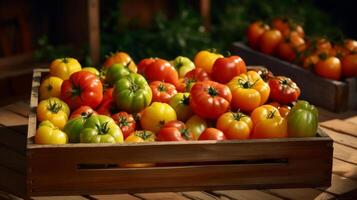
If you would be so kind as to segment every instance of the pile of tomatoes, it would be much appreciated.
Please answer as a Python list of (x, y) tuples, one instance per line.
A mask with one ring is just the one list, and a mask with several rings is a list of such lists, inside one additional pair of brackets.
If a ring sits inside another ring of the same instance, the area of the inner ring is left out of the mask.
[(318, 38), (310, 38), (306, 36), (301, 25), (297, 24), (288, 18), (277, 18), (272, 21), (270, 26), (260, 21), (257, 21), (250, 24), (247, 30), (247, 34), (248, 44), (253, 48), (267, 54), (276, 56), (286, 61), (295, 63), (303, 68), (314, 71), (318, 75), (322, 77), (334, 80), (339, 80), (344, 77), (357, 77), (357, 40), (348, 39), (337, 43), (333, 43), (327, 39), (322, 37)]
[(108, 143), (169, 141), (208, 140), (299, 137), (316, 136), (318, 117), (317, 109), (305, 101), (299, 101), (300, 89), (291, 79), (281, 76), (276, 76), (264, 69), (247, 70), (245, 63), (238, 55), (225, 57), (220, 54), (204, 50), (197, 53), (193, 62), (187, 57), (179, 56), (171, 61), (158, 58), (145, 58), (136, 64), (126, 52), (118, 52), (107, 58), (101, 70), (90, 67), (83, 68), (75, 58), (58, 58), (51, 63), (49, 75), (43, 78), (39, 90), (40, 101), (37, 108), (37, 118), (39, 123), (35, 138), (36, 144), (92, 143)]

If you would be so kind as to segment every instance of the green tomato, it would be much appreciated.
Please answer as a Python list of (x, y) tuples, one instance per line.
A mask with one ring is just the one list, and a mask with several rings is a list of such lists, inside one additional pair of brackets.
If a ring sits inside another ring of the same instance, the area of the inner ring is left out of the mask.
[(137, 113), (145, 108), (150, 105), (152, 98), (152, 92), (149, 86), (144, 77), (139, 74), (130, 73), (131, 74), (120, 79), (114, 84), (113, 98), (116, 103), (118, 109), (124, 111), (131, 113)]
[(196, 139), (197, 141), (199, 137), (202, 133), (208, 126), (207, 122), (203, 119), (200, 117), (196, 115), (194, 115), (188, 119), (185, 124), (188, 130), (193, 133), (195, 141)]
[(102, 115), (97, 115), (93, 116), (90, 116), (84, 124), (82, 129), (80, 132), (80, 142), (83, 143), (122, 143), (124, 142), (123, 135), (120, 128), (119, 127), (112, 118)]
[(289, 137), (312, 137), (316, 136), (318, 124), (318, 111), (315, 106), (311, 105), (306, 101), (298, 101), (293, 107), (289, 113), (287, 117), (288, 123), (288, 133)]
[(177, 115), (177, 119), (184, 122), (190, 117), (193, 115), (193, 111), (191, 109), (189, 105), (189, 97), (190, 93), (178, 93), (171, 98), (169, 103), (170, 105), (175, 111)]
[(186, 73), (187, 73), (195, 68), (195, 66), (194, 64), (189, 58), (181, 56), (177, 56), (172, 62), (172, 64), (178, 72), (179, 73), (179, 77), (181, 78), (185, 77)]
[(127, 65), (119, 64), (114, 64), (108, 69), (106, 73), (106, 77), (105, 82), (106, 82), (111, 85), (115, 84), (116, 82), (117, 81), (123, 77), (124, 77), (130, 74), (131, 72)]
[(86, 121), (91, 115), (89, 116), (83, 116), (77, 117), (68, 121), (65, 126), (63, 130), (67, 135), (70, 143), (79, 143), (80, 141), (80, 133), (82, 129), (84, 124)]
[(94, 74), (98, 77), (100, 76), (100, 73), (96, 68), (92, 67), (86, 67), (81, 69), (83, 70), (81, 71), (88, 71)]

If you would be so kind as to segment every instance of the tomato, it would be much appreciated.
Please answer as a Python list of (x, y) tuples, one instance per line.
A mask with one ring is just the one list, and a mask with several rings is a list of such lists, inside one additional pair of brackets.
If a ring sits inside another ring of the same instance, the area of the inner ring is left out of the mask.
[(242, 73), (246, 73), (246, 65), (242, 58), (238, 56), (231, 56), (229, 57), (216, 59), (216, 60), (212, 68), (211, 74), (212, 80), (223, 84), (227, 83), (233, 78), (238, 75)]
[(289, 104), (297, 100), (301, 93), (300, 89), (295, 82), (293, 82), (290, 78), (282, 76), (274, 76), (276, 77), (270, 79), (268, 83), (269, 83), (270, 89), (271, 90), (270, 94), (270, 98), (273, 100), (283, 104)]
[(351, 52), (356, 51), (357, 51), (357, 41), (352, 39), (348, 39), (344, 41), (344, 46), (347, 50)]
[(124, 138), (124, 139), (128, 137), (131, 133), (135, 131), (136, 127), (136, 121), (135, 121), (133, 116), (132, 115), (125, 112), (119, 112), (111, 116), (113, 118), (116, 123), (120, 128), (123, 134)]
[(306, 49), (305, 40), (295, 32), (292, 32), (284, 42), (280, 43), (277, 47), (276, 52), (278, 57), (284, 60), (291, 62), (296, 61), (298, 55), (300, 54)]
[(155, 81), (161, 81), (165, 82), (170, 83), (176, 86), (178, 83), (178, 77), (179, 79), (178, 73), (172, 65), (167, 61), (163, 59), (155, 59), (155, 61), (145, 68), (145, 75), (146, 79), (150, 82)]
[(249, 71), (254, 71), (258, 73), (262, 79), (266, 82), (271, 78), (275, 76), (273, 74), (271, 71), (264, 67), (258, 66), (249, 66)]
[(337, 58), (341, 59), (347, 55), (351, 54), (350, 53), (350, 51), (348, 49), (341, 45), (337, 44), (335, 44), (332, 48), (330, 52), (330, 55), (333, 56), (337, 57)]
[(250, 136), (253, 126), (252, 119), (251, 121), (250, 117), (240, 112), (227, 112), (222, 115), (218, 118), (216, 128), (222, 131), (227, 138), (230, 139), (248, 139)]
[(277, 47), (282, 40), (283, 39), (282, 36), (281, 32), (275, 29), (271, 29), (273, 30), (269, 30), (263, 33), (258, 42), (258, 49), (262, 52), (270, 55), (274, 54)]
[(104, 90), (102, 102), (104, 102), (108, 100), (113, 100), (113, 93), (114, 89), (112, 86), (111, 88), (107, 88)]
[(150, 142), (154, 142), (156, 139), (156, 134), (150, 131), (143, 130), (141, 131), (135, 131), (128, 136), (125, 140), (125, 143), (133, 143)]
[(111, 53), (109, 57), (106, 59), (104, 64), (103, 65), (104, 68), (109, 68), (115, 64), (129, 65), (128, 68), (133, 72), (137, 72), (137, 68), (134, 61), (132, 59), (127, 53), (123, 52), (114, 52), (116, 53)]
[(144, 130), (148, 130), (153, 132), (157, 134), (163, 125), (167, 122), (177, 119), (175, 111), (171, 106), (165, 103), (155, 102), (152, 103), (152, 104), (143, 111), (141, 119), (141, 126)]
[(285, 118), (287, 116), (291, 109), (291, 107), (286, 105), (281, 105), (277, 102), (271, 102), (267, 105), (271, 105), (278, 109), (280, 115)]
[(288, 131), (289, 137), (311, 137), (316, 136), (318, 124), (318, 111), (315, 106), (311, 105), (306, 101), (298, 101), (293, 107), (287, 117), (288, 123)]
[(108, 99), (110, 100), (102, 101), (101, 103), (97, 109), (98, 110), (96, 110), (98, 114), (102, 115), (111, 116), (113, 114), (118, 112), (118, 109), (113, 99)]
[(123, 135), (120, 129), (116, 124), (113, 119), (107, 116), (102, 115), (98, 115), (94, 116), (92, 115), (86, 120), (80, 133), (80, 142), (83, 143), (122, 143), (124, 142), (123, 137)]
[(37, 118), (39, 122), (46, 121), (44, 120), (49, 120), (53, 125), (61, 129), (64, 127), (68, 119), (69, 113), (69, 109), (67, 104), (59, 99), (55, 97), (51, 97), (48, 99), (40, 101), (37, 107)]
[(92, 113), (89, 114), (81, 115), (75, 118), (69, 120), (64, 127), (63, 130), (67, 135), (70, 143), (79, 143), (80, 141), (80, 133), (86, 120), (94, 114)]
[(168, 103), (173, 96), (178, 93), (177, 92), (175, 86), (169, 83), (165, 83), (161, 81), (154, 81), (149, 84), (149, 85), (152, 91), (153, 97), (152, 101), (155, 102), (157, 102)]
[(176, 120), (168, 122), (160, 129), (157, 138), (158, 141), (180, 141), (193, 140), (193, 134), (186, 128), (184, 123), (180, 121)]
[(249, 71), (246, 73), (238, 76), (234, 78), (227, 84), (230, 89), (232, 93), (232, 101), (231, 106), (235, 109), (239, 109), (245, 112), (249, 112), (259, 106), (264, 104), (268, 99), (270, 93), (270, 89), (268, 84), (263, 81), (257, 72), (253, 71)]
[(190, 92), (190, 106), (194, 113), (204, 118), (212, 119), (216, 119), (222, 114), (228, 110), (231, 102), (232, 96), (231, 92), (227, 86), (213, 81), (204, 81), (200, 82), (197, 82), (192, 88)]
[(249, 46), (255, 49), (257, 47), (257, 43), (262, 34), (266, 31), (270, 29), (270, 27), (266, 24), (260, 21), (256, 21), (256, 22), (250, 24), (247, 30), (247, 37)]
[(47, 120), (44, 121), (40, 123), (35, 135), (35, 143), (38, 144), (65, 144), (68, 142), (68, 138), (66, 134), (59, 129), (51, 122)]
[(198, 140), (225, 140), (227, 139), (223, 132), (218, 129), (214, 128), (206, 128), (199, 137)]
[(156, 60), (155, 58), (145, 58), (139, 62), (137, 68), (138, 66), (138, 73), (143, 75), (145, 72), (146, 67), (148, 66)]
[(311, 43), (311, 47), (313, 51), (316, 55), (324, 54), (329, 56), (332, 50), (332, 45), (330, 41), (325, 38), (319, 38), (317, 39), (312, 41)]
[(152, 92), (149, 86), (144, 77), (138, 74), (133, 74), (133, 73), (129, 75), (118, 80), (114, 85), (113, 98), (119, 110), (124, 111), (131, 113), (135, 113), (139, 112), (145, 108), (151, 103), (152, 97)]
[(179, 56), (173, 60), (172, 64), (178, 72), (180, 78), (184, 78), (187, 73), (188, 72), (194, 69), (195, 67), (194, 63), (188, 58), (187, 57)]
[(90, 107), (88, 106), (82, 106), (73, 111), (69, 118), (69, 119), (73, 119), (79, 117), (85, 117), (91, 115), (95, 115), (99, 114)]
[(272, 22), (272, 27), (280, 31), (284, 37), (288, 36), (289, 34), (293, 32), (298, 33), (298, 34), (300, 37), (304, 37), (304, 31), (301, 25), (299, 25), (290, 20), (291, 19), (285, 18), (275, 18)]
[(202, 118), (196, 115), (194, 115), (188, 119), (185, 124), (189, 131), (192, 132), (195, 140), (199, 140), (198, 139), (201, 134), (208, 126), (206, 121)]
[(287, 121), (285, 118), (281, 117), (278, 110), (274, 106), (268, 105), (264, 105), (257, 108), (252, 112), (251, 117), (252, 120), (254, 125), (253, 130), (251, 137), (252, 138), (283, 138), (287, 137)]
[(189, 98), (190, 94), (188, 93), (178, 93), (172, 97), (169, 102), (169, 104), (175, 111), (177, 115), (177, 119), (181, 121), (185, 121), (193, 115), (193, 112), (190, 107), (189, 102)]
[(47, 98), (53, 97), (57, 97), (59, 98), (61, 94), (61, 86), (63, 82), (63, 80), (57, 77), (51, 76), (42, 81), (42, 82), (39, 89), (40, 100), (49, 99)]
[(113, 85), (121, 78), (128, 75), (132, 72), (128, 67), (128, 65), (118, 64), (114, 64), (107, 70), (106, 75), (106, 77), (105, 82), (109, 84), (109, 85)]
[(341, 62), (342, 68), (342, 72), (345, 77), (357, 77), (357, 54), (352, 54), (344, 56)]
[(100, 73), (96, 68), (92, 67), (85, 67), (81, 69), (83, 70), (81, 71), (86, 71), (90, 72), (94, 74), (98, 77), (100, 77)]
[(318, 55), (314, 54), (308, 56), (304, 59), (303, 64), (303, 68), (308, 69), (313, 69), (314, 67), (319, 61), (320, 60)]
[(68, 104), (72, 111), (73, 110), (81, 106), (85, 106), (86, 105), (95, 108), (101, 103), (103, 96), (103, 86), (99, 78), (92, 73), (85, 71), (80, 71), (71, 75), (70, 79), (64, 81), (61, 88), (61, 99)]
[(60, 59), (55, 59), (50, 65), (50, 74), (51, 76), (55, 76), (60, 78), (63, 80), (67, 80), (72, 74), (81, 70), (81, 66), (79, 62), (76, 59), (72, 58), (58, 58)]
[(314, 69), (315, 73), (322, 77), (331, 79), (335, 80), (339, 80), (341, 77), (342, 70), (341, 68), (341, 64), (340, 60), (336, 57), (329, 57), (325, 59), (321, 59), (315, 66)]
[(195, 55), (194, 59), (194, 63), (196, 67), (196, 68), (200, 68), (204, 69), (209, 75), (211, 72), (211, 70), (216, 59), (224, 57), (220, 54), (219, 54), (205, 50), (202, 50)]
[(183, 92), (189, 92), (194, 84), (195, 83), (198, 81), (201, 81), (210, 80), (210, 78), (207, 72), (202, 68), (195, 68), (187, 73), (184, 78), (179, 80), (178, 91)]

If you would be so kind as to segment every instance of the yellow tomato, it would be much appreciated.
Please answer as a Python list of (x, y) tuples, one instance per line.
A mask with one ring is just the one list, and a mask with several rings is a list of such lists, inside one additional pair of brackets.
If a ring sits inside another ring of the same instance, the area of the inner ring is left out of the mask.
[(253, 128), (253, 124), (251, 118), (248, 116), (242, 113), (238, 112), (237, 113), (231, 112), (227, 112), (222, 115), (218, 118), (216, 128), (222, 131), (227, 138), (230, 139), (248, 139), (250, 136), (251, 132)]
[(257, 124), (257, 123), (266, 119), (273, 115), (278, 116), (280, 116), (279, 110), (275, 107), (267, 104), (268, 105), (264, 105), (257, 107), (259, 108), (254, 109), (252, 113), (251, 114), (251, 118), (253, 122), (253, 124)]
[(51, 97), (58, 97), (58, 99), (61, 95), (61, 87), (63, 80), (57, 77), (51, 76), (47, 78), (41, 83), (39, 90), (40, 92), (40, 100), (47, 99)]
[(187, 120), (185, 124), (189, 132), (191, 132), (193, 135), (195, 140), (198, 140), (199, 137), (202, 133), (208, 126), (206, 121), (202, 118), (196, 115), (194, 115)]
[(79, 62), (76, 59), (72, 58), (61, 58), (53, 60), (50, 66), (50, 74), (51, 76), (55, 76), (61, 78), (62, 80), (66, 80), (69, 79), (70, 75), (76, 72), (81, 70), (81, 66)]
[(86, 67), (82, 68), (82, 71), (88, 71), (94, 74), (98, 77), (100, 76), (100, 73), (96, 68), (92, 67)]
[(125, 139), (125, 143), (132, 143), (149, 142), (154, 142), (156, 138), (155, 133), (151, 132), (152, 131), (148, 131), (142, 130), (144, 131), (136, 131), (132, 133)]
[(235, 109), (239, 109), (245, 112), (250, 112), (259, 106), (264, 104), (268, 100), (270, 92), (270, 88), (268, 84), (264, 82), (258, 73), (254, 71), (249, 71), (246, 73), (241, 74), (235, 77), (227, 84), (230, 89), (232, 93), (232, 97), (231, 106)]
[(70, 111), (68, 106), (66, 103), (55, 97), (51, 97), (51, 98), (44, 100), (43, 100), (38, 104), (37, 111), (37, 117), (40, 123), (41, 122), (47, 120), (51, 122), (55, 126), (61, 129), (65, 126), (66, 122), (67, 122)]
[(141, 125), (144, 130), (148, 130), (153, 132), (157, 134), (163, 125), (167, 122), (178, 119), (177, 118), (176, 113), (174, 109), (169, 105), (165, 103), (155, 102), (148, 106), (150, 107), (145, 108), (142, 114), (141, 121)]
[(285, 118), (276, 115), (259, 122), (258, 123), (254, 125), (253, 134), (252, 132), (251, 138), (259, 139), (262, 138), (285, 138), (288, 136), (287, 129), (287, 121)]
[(124, 52), (117, 52), (115, 53), (111, 53), (111, 55), (106, 59), (104, 64), (103, 65), (104, 68), (109, 68), (114, 64), (119, 64), (128, 65), (129, 63), (128, 69), (129, 67), (130, 71), (136, 73), (137, 71), (137, 67), (135, 63), (129, 55), (130, 54), (128, 54)]
[(55, 126), (54, 124), (47, 120), (42, 122), (41, 122), (38, 129), (37, 129), (35, 137), (35, 143), (38, 144), (65, 144), (68, 142), (68, 138), (66, 134), (56, 127)]
[(206, 50), (202, 50), (195, 55), (194, 59), (194, 63), (197, 69), (198, 68), (203, 68), (206, 72), (210, 74), (214, 63), (216, 60), (216, 59), (224, 57), (220, 54), (214, 53)]

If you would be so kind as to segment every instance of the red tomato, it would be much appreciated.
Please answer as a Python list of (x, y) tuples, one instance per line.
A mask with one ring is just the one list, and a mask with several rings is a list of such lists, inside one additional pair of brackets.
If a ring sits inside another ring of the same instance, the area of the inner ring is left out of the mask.
[(328, 58), (320, 60), (315, 66), (314, 69), (315, 73), (322, 77), (331, 79), (335, 80), (339, 80), (341, 77), (342, 70), (341, 68), (341, 64), (340, 60), (336, 57), (328, 57)]
[(118, 110), (114, 101), (112, 100), (105, 100), (107, 101), (103, 101), (100, 105), (97, 110), (96, 110), (98, 114), (103, 115), (111, 116), (113, 114), (118, 112)]
[(294, 82), (289, 78), (282, 76), (277, 76), (273, 78), (272, 78), (268, 81), (271, 90), (270, 94), (270, 98), (273, 100), (283, 104), (289, 104), (297, 100), (300, 95), (300, 90), (296, 83)]
[(302, 52), (306, 49), (305, 40), (295, 32), (292, 32), (284, 42), (280, 43), (277, 47), (276, 52), (278, 57), (282, 59), (290, 62), (294, 61), (297, 57), (297, 54)]
[(247, 71), (246, 69), (246, 65), (242, 58), (238, 56), (229, 56), (231, 57), (219, 58), (217, 59), (213, 65), (211, 74), (212, 80), (216, 81), (223, 84), (227, 83), (233, 78), (238, 75)]
[(128, 137), (131, 133), (135, 131), (136, 127), (136, 121), (135, 121), (133, 116), (132, 115), (125, 112), (120, 112), (110, 116), (113, 118), (116, 123), (120, 128), (123, 134), (124, 138), (124, 139)]
[(345, 56), (342, 60), (342, 71), (344, 76), (347, 77), (357, 77), (357, 54), (352, 54)]
[(155, 59), (152, 63), (145, 68), (145, 75), (146, 79), (150, 82), (155, 81), (161, 81), (165, 82), (170, 83), (176, 86), (178, 83), (178, 77), (179, 79), (178, 73), (172, 65), (167, 61), (163, 59)]
[(81, 116), (83, 117), (87, 117), (92, 115), (96, 115), (99, 114), (90, 107), (88, 106), (82, 106), (76, 109), (76, 110), (71, 113), (73, 114), (71, 114), (69, 119), (73, 119)]
[(179, 80), (179, 84), (177, 90), (181, 92), (190, 92), (191, 89), (195, 82), (196, 83), (198, 81), (210, 80), (210, 78), (207, 72), (202, 68), (195, 68), (187, 73), (184, 78)]
[(113, 99), (113, 95), (112, 95), (114, 90), (113, 86), (112, 88), (108, 88), (104, 90), (104, 92), (102, 102), (109, 100), (112, 100)]
[(357, 51), (357, 41), (352, 39), (348, 39), (344, 41), (344, 47), (348, 50), (352, 52), (355, 51)]
[(68, 104), (71, 110), (73, 110), (81, 106), (85, 106), (86, 105), (92, 108), (96, 108), (101, 102), (103, 97), (103, 86), (101, 82), (96, 75), (90, 72), (86, 71), (80, 71), (71, 75), (69, 79), (64, 81), (61, 87), (61, 99)]
[(175, 86), (169, 83), (165, 83), (161, 81), (154, 81), (149, 84), (149, 85), (152, 91), (153, 96), (152, 98), (152, 102), (157, 102), (168, 103), (173, 96), (178, 93), (177, 92)]
[(190, 132), (188, 130), (183, 122), (176, 120), (166, 123), (161, 129), (158, 134), (157, 139), (159, 141), (178, 141), (193, 140), (193, 134)]
[(148, 66), (156, 60), (153, 58), (146, 58), (142, 60), (138, 63), (137, 69), (138, 67), (138, 73), (140, 74), (144, 74), (146, 67)]
[(203, 81), (201, 82), (197, 82), (192, 88), (190, 92), (190, 106), (194, 112), (201, 117), (211, 119), (216, 119), (222, 114), (226, 112), (229, 108), (232, 97), (231, 91), (229, 90), (228, 86), (212, 81)]
[(255, 49), (257, 47), (257, 43), (262, 34), (266, 31), (270, 29), (268, 25), (263, 23), (264, 22), (258, 21), (257, 22), (251, 23), (248, 28), (247, 33), (248, 42), (249, 46)]
[(282, 40), (283, 39), (282, 36), (281, 32), (275, 29), (274, 29), (264, 32), (264, 33), (260, 38), (258, 42), (258, 46), (260, 51), (266, 54), (272, 55), (273, 54), (274, 54), (277, 47)]
[(208, 128), (206, 129), (205, 129), (199, 137), (198, 140), (225, 140), (227, 139), (223, 132), (218, 129), (214, 128)]
[(288, 36), (290, 33), (295, 32), (299, 34), (299, 36), (304, 37), (304, 31), (302, 27), (291, 20), (292, 19), (286, 18), (275, 18), (272, 22), (272, 27), (280, 31), (284, 37)]

